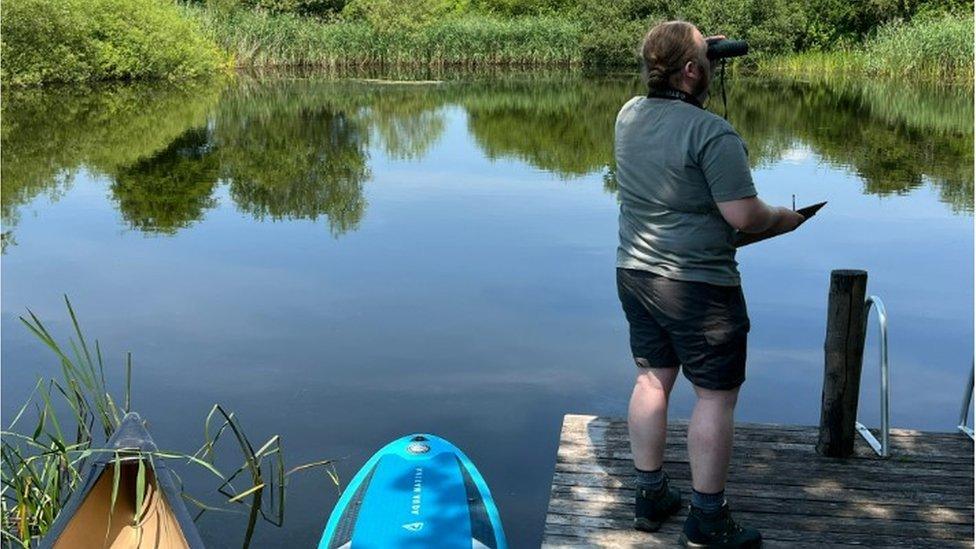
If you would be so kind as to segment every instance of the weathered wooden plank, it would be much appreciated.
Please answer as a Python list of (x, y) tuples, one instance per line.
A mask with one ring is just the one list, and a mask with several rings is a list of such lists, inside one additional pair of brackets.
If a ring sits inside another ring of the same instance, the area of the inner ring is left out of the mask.
[[(781, 486), (767, 485), (751, 485), (729, 484), (726, 492), (732, 498), (743, 496), (773, 498), (797, 501), (826, 502), (838, 501), (864, 505), (893, 505), (948, 509), (959, 512), (972, 519), (973, 498), (964, 494), (929, 493), (914, 491), (881, 492), (833, 486), (813, 487), (799, 487), (789, 490)], [(583, 479), (559, 477), (553, 484), (551, 493), (568, 488), (590, 489), (610, 493), (632, 490), (632, 483), (609, 485), (605, 483), (598, 485), (588, 485), (582, 484), (594, 477)], [(690, 480), (672, 479), (674, 485), (687, 493), (690, 488)], [(571, 484), (575, 480), (579, 480), (580, 484)]]
[[(972, 546), (972, 539), (956, 540), (919, 537), (915, 532), (905, 531), (900, 534), (894, 528), (890, 534), (879, 533), (838, 532), (830, 529), (833, 524), (825, 524), (821, 530), (801, 530), (788, 527), (781, 529), (778, 516), (763, 517), (757, 514), (737, 513), (737, 519), (759, 529), (763, 534), (764, 539), (788, 542), (819, 543), (823, 546), (850, 544), (895, 547), (947, 547)], [(684, 520), (680, 516), (666, 522), (660, 531), (653, 534), (633, 531), (631, 519), (553, 514), (549, 514), (546, 521), (545, 532), (568, 534), (592, 531), (596, 534), (626, 537), (639, 543), (644, 539), (646, 545), (661, 544), (673, 546)]]
[[(622, 539), (626, 536), (616, 535), (616, 531), (608, 531), (604, 538), (608, 542), (601, 545), (591, 539), (570, 535), (552, 534), (546, 536), (542, 547), (551, 548), (565, 548), (602, 547), (625, 548), (660, 547), (674, 547), (677, 543), (677, 533), (669, 539), (648, 542), (648, 535), (634, 532), (634, 540)], [(764, 549), (823, 549), (824, 545), (820, 542), (812, 543), (806, 543), (794, 541), (786, 542), (775, 540), (764, 540)]]
[[(868, 475), (818, 474), (814, 471), (804, 476), (802, 467), (794, 467), (779, 469), (770, 469), (740, 465), (730, 469), (728, 477), (730, 483), (735, 484), (776, 486), (783, 487), (795, 486), (800, 487), (832, 486), (880, 491), (900, 491), (908, 493), (956, 493), (968, 491), (972, 495), (973, 479), (960, 479), (929, 477), (920, 474), (917, 484), (909, 478), (905, 479), (900, 478), (895, 482), (883, 475)], [(602, 461), (596, 462), (592, 465), (586, 466), (575, 464), (568, 466), (558, 462), (554, 470), (558, 473), (572, 473), (596, 475), (608, 475), (628, 480), (634, 476), (633, 468), (620, 465), (609, 465)], [(691, 470), (673, 463), (666, 463), (668, 473), (672, 478), (686, 480), (690, 478)]]
[[(952, 456), (927, 456), (919, 455), (908, 457), (901, 455), (884, 460), (875, 457), (864, 452), (861, 456), (846, 458), (823, 458), (811, 453), (808, 449), (786, 444), (770, 443), (763, 445), (747, 445), (736, 443), (733, 450), (733, 459), (747, 459), (754, 461), (782, 459), (794, 462), (807, 462), (812, 461), (857, 466), (864, 465), (872, 469), (879, 464), (883, 467), (898, 468), (935, 469), (952, 471), (957, 470), (966, 471), (972, 468), (971, 457), (962, 455)], [(560, 447), (561, 452), (575, 453), (583, 455), (604, 455), (622, 459), (630, 459), (630, 447), (622, 445), (618, 447), (612, 445), (600, 447), (588, 446), (575, 442), (564, 442)], [(678, 462), (687, 461), (687, 450), (684, 443), (669, 441), (665, 448), (665, 460)]]
[[(957, 435), (952, 434), (924, 436), (919, 435), (905, 436), (891, 435), (891, 443), (904, 446), (907, 450), (918, 450), (926, 446), (931, 446), (938, 448), (968, 450), (973, 447), (973, 441), (961, 433)], [(764, 429), (744, 429), (737, 425), (735, 431), (736, 438), (740, 440), (796, 442), (816, 446), (813, 432), (791, 430), (787, 431), (779, 431), (774, 428)], [(582, 427), (562, 431), (562, 436), (579, 437), (589, 437), (601, 436), (610, 438), (627, 439), (628, 433), (626, 422), (615, 425), (596, 425), (588, 424)], [(683, 425), (678, 427), (672, 425), (668, 430), (668, 436), (683, 436), (687, 431), (687, 427)], [(859, 436), (858, 441), (864, 445), (863, 441)], [(871, 431), (877, 433), (876, 429)]]
[[(761, 445), (744, 445), (736, 444), (733, 450), (733, 460), (746, 460), (752, 462), (768, 461), (773, 465), (777, 460), (781, 461), (813, 463), (850, 469), (884, 470), (953, 471), (971, 472), (973, 468), (972, 455), (931, 461), (896, 459), (878, 459), (834, 458), (826, 459), (808, 451), (795, 449), (778, 443), (765, 443)], [(632, 459), (630, 445), (622, 442), (598, 445), (588, 445), (578, 442), (567, 441), (559, 446), (557, 457), (564, 456), (568, 459), (584, 459), (589, 456), (627, 460)], [(672, 461), (687, 460), (687, 451), (683, 444), (672, 443), (665, 445), (665, 457)]]
[(575, 547), (585, 548), (592, 547), (600, 547), (595, 543), (579, 537), (554, 534), (546, 536), (542, 546), (544, 547), (552, 549)]
[[(896, 460), (903, 458), (931, 457), (936, 458), (943, 456), (963, 459), (972, 455), (973, 443), (971, 439), (961, 434), (957, 436), (931, 440), (918, 437), (891, 437), (892, 458)], [(792, 432), (782, 434), (770, 433), (759, 433), (737, 429), (735, 435), (735, 447), (759, 447), (769, 443), (775, 443), (777, 448), (798, 450), (815, 454), (814, 440), (802, 433)], [(630, 443), (625, 424), (622, 428), (607, 429), (602, 427), (568, 431), (563, 432), (561, 443), (587, 444), (597, 446)], [(858, 436), (854, 455), (850, 458), (834, 458), (838, 460), (844, 460), (856, 457), (866, 457), (876, 460), (880, 460), (863, 440)], [(668, 430), (668, 446), (678, 446), (686, 444), (686, 430)]]
[[(741, 507), (745, 510), (753, 509), (765, 512), (781, 511), (787, 508), (791, 513), (824, 516), (832, 516), (890, 521), (918, 521), (968, 525), (972, 528), (973, 520), (972, 507), (955, 508), (942, 505), (887, 502), (864, 496), (853, 496), (842, 501), (836, 498), (808, 499), (805, 493), (793, 498), (776, 490), (747, 490), (730, 487), (727, 491), (729, 498), (735, 502), (737, 509)], [(635, 490), (628, 487), (613, 489), (553, 485), (549, 501), (563, 503), (574, 502), (582, 506), (610, 504), (632, 505)], [(681, 486), (686, 503), (688, 496), (687, 487)]]
[[(859, 437), (855, 442), (854, 457), (839, 460), (816, 455), (814, 448), (819, 429), (811, 427), (756, 424), (736, 427), (736, 446), (727, 489), (737, 518), (762, 530), (768, 546), (868, 545), (872, 546), (939, 547), (973, 546), (973, 443), (966, 437), (898, 429), (892, 437), (893, 459), (879, 460)], [(565, 417), (555, 468), (545, 533), (546, 546), (632, 547), (674, 546), (686, 509), (654, 535), (632, 530), (631, 519), (634, 475), (625, 420), (573, 415)], [(687, 422), (672, 422), (666, 454), (666, 467), (675, 485), (688, 493), (691, 479), (685, 447)]]
[[(733, 465), (740, 462), (765, 463), (787, 462), (797, 465), (808, 463), (817, 463), (825, 467), (837, 467), (852, 471), (883, 471), (895, 474), (908, 471), (939, 476), (955, 476), (967, 478), (972, 476), (973, 463), (966, 459), (956, 458), (950, 461), (848, 459), (825, 459), (809, 453), (765, 447), (745, 448), (735, 446), (732, 458)], [(592, 459), (620, 460), (629, 461), (633, 458), (629, 448), (604, 448), (586, 447), (576, 444), (565, 444), (558, 449), (557, 461), (568, 463), (585, 462)], [(665, 449), (665, 461), (673, 463), (688, 463), (687, 450), (683, 447), (669, 446)]]
[[(733, 469), (730, 473), (729, 490), (739, 490), (749, 486), (764, 486), (782, 493), (792, 493), (805, 495), (818, 494), (825, 498), (834, 495), (841, 497), (848, 496), (851, 491), (866, 495), (876, 493), (880, 499), (887, 489), (889, 495), (885, 500), (939, 504), (955, 507), (972, 507), (972, 495), (966, 495), (964, 490), (940, 492), (933, 492), (913, 487), (894, 487), (876, 483), (867, 489), (863, 486), (846, 486), (837, 482), (824, 481), (817, 483), (810, 482), (800, 485), (773, 484), (763, 480), (762, 476), (744, 477)], [(613, 475), (594, 473), (571, 473), (555, 471), (552, 484), (567, 486), (582, 486), (608, 488), (617, 488), (630, 485), (629, 481)], [(683, 481), (686, 487), (690, 483), (690, 474), (679, 472), (669, 474), (674, 481)]]
[[(829, 462), (781, 460), (755, 461), (751, 457), (732, 460), (733, 469), (744, 474), (749, 473), (775, 476), (770, 482), (794, 485), (794, 479), (831, 479), (848, 482), (879, 482), (891, 484), (910, 483), (924, 486), (957, 488), (966, 485), (973, 486), (972, 469), (966, 471), (931, 468), (906, 469), (879, 463), (873, 470), (868, 466), (852, 464), (848, 466)], [(587, 472), (606, 472), (631, 476), (634, 472), (632, 459), (629, 453), (613, 453), (612, 457), (571, 455), (560, 449), (556, 470)], [(688, 468), (686, 459), (668, 460), (669, 466), (667, 470)]]
[[(891, 436), (892, 456), (885, 461), (896, 462), (915, 462), (924, 461), (952, 463), (964, 463), (971, 459), (973, 452), (973, 442), (966, 436), (947, 434), (938, 438), (923, 439), (916, 436), (905, 437)], [(791, 450), (804, 453), (815, 454), (812, 432), (806, 433), (795, 431), (766, 433), (737, 429), (735, 443), (737, 449), (761, 448), (765, 446), (784, 451)], [(606, 427), (575, 429), (568, 425), (561, 437), (561, 445), (579, 444), (589, 446), (629, 447), (629, 438), (625, 422), (621, 422), (617, 427), (607, 429)], [(855, 445), (855, 455), (849, 458), (834, 458), (839, 462), (861, 459), (882, 461), (859, 436)], [(677, 428), (669, 431), (667, 447), (677, 449), (686, 445), (686, 431)]]
[[(888, 534), (899, 529), (905, 532), (911, 532), (913, 536), (937, 539), (972, 539), (973, 535), (972, 525), (907, 520), (897, 521), (874, 519), (862, 516), (830, 516), (822, 511), (815, 514), (798, 513), (793, 505), (778, 506), (768, 500), (749, 498), (742, 498), (734, 500), (734, 512), (736, 517), (750, 518), (768, 525), (773, 524), (778, 528), (802, 531), (821, 532), (828, 531), (838, 533), (842, 532), (857, 533)], [(561, 500), (550, 500), (549, 513), (566, 515), (628, 517), (633, 511), (632, 502), (599, 503)]]
[[(818, 433), (818, 428), (813, 426), (767, 423), (736, 422), (736, 430), (748, 431), (753, 430), (781, 433), (800, 432), (810, 435), (815, 439)], [(577, 414), (568, 414), (564, 416), (563, 427), (564, 432), (567, 426), (575, 428), (582, 424), (597, 426), (622, 426), (626, 431), (626, 420), (622, 418), (612, 418), (600, 416)], [(937, 432), (898, 428), (891, 428), (891, 437), (901, 437), (942, 438), (955, 440), (961, 437), (954, 431)], [(688, 419), (670, 419), (669, 424), (669, 430), (687, 430)]]

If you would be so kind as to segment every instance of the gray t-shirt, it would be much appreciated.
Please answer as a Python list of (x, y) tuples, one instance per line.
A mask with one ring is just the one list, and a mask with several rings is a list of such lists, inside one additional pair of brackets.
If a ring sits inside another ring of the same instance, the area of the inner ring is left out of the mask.
[(635, 97), (623, 106), (617, 117), (615, 127), (615, 159), (620, 201), (618, 267), (648, 271), (672, 279), (704, 282), (717, 285), (734, 286), (740, 283), (733, 241), (735, 231), (720, 214), (716, 202), (735, 200), (756, 195), (747, 160), (747, 151), (741, 138), (727, 121), (712, 113), (679, 100), (657, 98)]

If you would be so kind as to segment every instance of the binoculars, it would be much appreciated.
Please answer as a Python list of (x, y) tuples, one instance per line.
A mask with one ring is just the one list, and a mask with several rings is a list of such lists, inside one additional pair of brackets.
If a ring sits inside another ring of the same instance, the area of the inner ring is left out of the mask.
[(745, 40), (738, 40), (722, 39), (708, 44), (707, 49), (707, 58), (710, 60), (722, 59), (743, 56), (747, 54), (749, 49), (748, 44)]

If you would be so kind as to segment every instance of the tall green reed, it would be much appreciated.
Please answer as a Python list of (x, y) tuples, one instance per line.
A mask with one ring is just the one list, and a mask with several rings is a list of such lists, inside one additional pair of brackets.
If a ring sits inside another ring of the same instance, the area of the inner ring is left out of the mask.
[(415, 28), (378, 29), (363, 21), (324, 22), (292, 15), (243, 10), (224, 12), (191, 6), (184, 6), (186, 15), (197, 19), (205, 30), (218, 44), (232, 53), (238, 67), (301, 66), (337, 67), (344, 66), (388, 65), (439, 66), (581, 64), (580, 25), (566, 18), (544, 16), (507, 19), (484, 16), (451, 17)]
[[(121, 469), (129, 463), (137, 467), (135, 515), (131, 524), (139, 525), (141, 504), (148, 489), (146, 468), (157, 460), (169, 460), (200, 468), (220, 482), (216, 490), (227, 499), (219, 506), (209, 505), (184, 490), (182, 497), (198, 508), (195, 520), (208, 511), (240, 512), (236, 506), (242, 506), (248, 518), (242, 546), (249, 547), (259, 518), (278, 526), (283, 523), (286, 480), (295, 472), (322, 468), (333, 483), (339, 484), (331, 459), (303, 464), (286, 471), (280, 436), (274, 435), (256, 449), (234, 413), (217, 404), (213, 406), (204, 423), (204, 444), (192, 454), (165, 451), (120, 453), (102, 446), (119, 426), (124, 416), (131, 408), (132, 354), (126, 354), (124, 388), (121, 403), (112, 395), (107, 382), (101, 346), (96, 339), (91, 345), (82, 330), (71, 301), (64, 296), (73, 334), (63, 346), (32, 311), (19, 319), (57, 357), (60, 373), (58, 378), (38, 379), (26, 401), (0, 435), (0, 536), (5, 546), (30, 547), (46, 534), (71, 494), (83, 482), (84, 473), (94, 458), (107, 452), (114, 453), (112, 504), (113, 509), (118, 495)], [(221, 437), (228, 432), (233, 434), (233, 446), (242, 456), (242, 465), (230, 472), (221, 471), (215, 464)]]
[(948, 14), (919, 16), (909, 22), (897, 21), (881, 26), (875, 35), (861, 46), (828, 51), (812, 51), (762, 58), (758, 62), (758, 72), (810, 76), (818, 76), (826, 74), (852, 73), (890, 77), (908, 77), (915, 81), (925, 80), (973, 84), (973, 56), (972, 52), (973, 20), (971, 16), (959, 16)]

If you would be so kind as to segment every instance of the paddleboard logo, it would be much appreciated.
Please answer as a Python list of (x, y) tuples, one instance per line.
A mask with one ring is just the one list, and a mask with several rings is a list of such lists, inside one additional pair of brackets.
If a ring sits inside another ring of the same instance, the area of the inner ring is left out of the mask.
[(424, 524), (423, 522), (415, 522), (413, 523), (402, 524), (402, 527), (407, 530), (414, 532), (420, 531), (423, 528)]
[[(423, 467), (416, 467), (415, 470), (411, 501), (411, 514), (416, 516), (420, 515), (422, 499), (421, 497), (422, 493), (423, 471)], [(412, 523), (415, 524), (420, 524), (422, 528), (422, 523)]]

